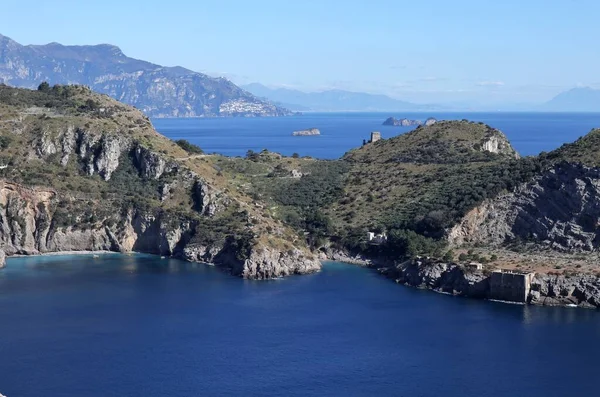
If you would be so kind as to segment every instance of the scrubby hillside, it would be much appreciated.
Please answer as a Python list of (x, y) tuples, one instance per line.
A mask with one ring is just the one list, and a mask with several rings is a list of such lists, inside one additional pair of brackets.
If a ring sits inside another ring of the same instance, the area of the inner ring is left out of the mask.
[(9, 254), (73, 250), (94, 250), (137, 251), (176, 256), (191, 260), (211, 262), (230, 268), (235, 274), (250, 278), (266, 278), (318, 270), (319, 264), (301, 239), (297, 239), (294, 232), (264, 211), (242, 192), (235, 190), (226, 177), (190, 145), (176, 143), (158, 134), (140, 111), (82, 87), (43, 85), (36, 91), (0, 86), (0, 247)]
[[(579, 164), (597, 165), (595, 151), (596, 131), (575, 143), (539, 157), (520, 158), (501, 132), (482, 124), (461, 121), (443, 122), (393, 138), (363, 145), (335, 161), (283, 156), (266, 151), (258, 153), (249, 152), (245, 159), (209, 155), (205, 158), (225, 176), (231, 188), (251, 196), (269, 215), (285, 224), (296, 233), (295, 238), (302, 240), (325, 257), (372, 265), (397, 282), (461, 295), (490, 297), (490, 272), (497, 268), (536, 273), (527, 301), (540, 304), (575, 304), (593, 308), (600, 304), (600, 281), (598, 277), (600, 206), (600, 169)], [(368, 242), (367, 232), (383, 233), (388, 236), (374, 244)], [(484, 268), (474, 271), (464, 266), (471, 262), (483, 263)]]
[(581, 137), (574, 142), (565, 144), (559, 148), (551, 152), (542, 154), (540, 158), (550, 163), (568, 162), (575, 163), (579, 163), (591, 167), (596, 167), (600, 166), (600, 129), (594, 129), (585, 135)]
[(514, 188), (518, 184), (531, 178), (538, 169), (538, 164), (530, 159), (521, 159), (501, 132), (483, 124), (464, 121), (447, 121), (437, 123), (391, 139), (378, 141), (349, 152), (342, 159), (351, 166), (344, 186), (344, 196), (328, 210), (339, 230), (354, 230), (356, 235), (364, 235), (364, 230), (412, 230), (421, 235), (438, 239), (443, 237), (447, 228), (452, 226), (466, 212), (485, 199)]
[(520, 159), (501, 132), (483, 124), (451, 121), (437, 123), (391, 139), (371, 143), (351, 151), (338, 161), (324, 161), (307, 158), (288, 158), (268, 152), (251, 153), (246, 159), (215, 157), (218, 166), (238, 180), (247, 192), (268, 205), (274, 216), (307, 237), (309, 243), (318, 248), (332, 243), (342, 249), (363, 252), (373, 248), (366, 245), (367, 231), (386, 231), (398, 237), (389, 244), (392, 255), (402, 255), (406, 250), (396, 248), (403, 244), (407, 234), (425, 244), (418, 250), (427, 252), (444, 249), (446, 230), (457, 223), (463, 215), (486, 199), (505, 191), (510, 191), (519, 184), (528, 180), (539, 170), (539, 163), (532, 159)]

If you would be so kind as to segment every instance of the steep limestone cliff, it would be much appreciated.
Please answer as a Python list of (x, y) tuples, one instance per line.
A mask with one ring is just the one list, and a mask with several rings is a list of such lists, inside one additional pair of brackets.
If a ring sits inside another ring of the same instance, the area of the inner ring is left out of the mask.
[[(0, 87), (0, 163), (5, 165), (0, 171), (0, 248), (8, 255), (68, 251), (107, 250), (125, 252), (136, 251), (215, 263), (242, 277), (260, 279), (312, 272), (320, 269), (320, 263), (302, 241), (291, 242), (295, 233), (274, 220), (242, 192), (235, 191), (227, 178), (203, 159), (193, 158), (175, 143), (156, 133), (148, 120), (139, 111), (79, 87), (68, 87), (46, 93)], [(39, 111), (38, 103), (46, 107)]]
[(599, 248), (600, 238), (600, 169), (587, 167), (578, 164), (562, 163), (535, 177), (531, 182), (521, 185), (514, 191), (485, 202), (468, 213), (460, 223), (450, 230), (449, 239), (452, 244), (457, 245), (468, 243), (498, 246), (515, 239), (530, 240), (536, 241), (557, 250), (566, 251), (580, 250), (589, 251)]

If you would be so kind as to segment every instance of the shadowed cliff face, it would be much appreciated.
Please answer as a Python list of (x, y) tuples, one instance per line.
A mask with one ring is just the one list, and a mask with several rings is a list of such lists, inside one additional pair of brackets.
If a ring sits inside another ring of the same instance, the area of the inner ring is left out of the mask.
[(467, 214), (460, 224), (454, 227), (449, 234), (450, 241), (455, 244), (470, 243), (478, 243), (497, 246), (514, 239), (533, 240), (560, 251), (570, 251), (577, 250), (590, 251), (598, 247), (600, 236), (598, 227), (600, 219), (600, 171), (596, 168), (590, 168), (576, 164), (562, 163), (535, 177), (532, 181), (517, 188), (515, 192), (503, 195), (487, 201)]
[(9, 254), (31, 254), (60, 251), (105, 250), (125, 252), (137, 251), (217, 264), (242, 277), (260, 279), (317, 271), (321, 265), (302, 241), (290, 242), (293, 233), (273, 220), (244, 193), (231, 191), (228, 179), (201, 158), (195, 158), (172, 141), (156, 133), (147, 119), (138, 111), (81, 87), (54, 88), (48, 93), (0, 87), (0, 249)]
[(0, 34), (0, 82), (19, 87), (36, 88), (42, 81), (47, 81), (51, 84), (79, 84), (86, 85), (98, 92), (104, 93), (120, 101), (137, 107), (152, 117), (194, 117), (239, 116), (246, 117), (288, 115), (292, 112), (259, 99), (223, 78), (214, 78), (179, 67), (164, 67), (125, 56), (118, 47), (106, 44), (93, 46), (65, 46), (55, 43), (44, 45), (23, 46)]

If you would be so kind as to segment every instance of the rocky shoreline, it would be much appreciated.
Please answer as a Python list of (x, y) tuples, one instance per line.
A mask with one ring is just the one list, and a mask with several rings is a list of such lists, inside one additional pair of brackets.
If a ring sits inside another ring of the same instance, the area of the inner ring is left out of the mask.
[(94, 251), (84, 250), (80, 251), (74, 250), (69, 251), (63, 251), (45, 252), (25, 254), (17, 254), (9, 256), (12, 258), (26, 257), (37, 256), (50, 256), (73, 255), (79, 255), (84, 256), (97, 255), (116, 254), (120, 254), (120, 252), (111, 251), (103, 250)]
[[(341, 251), (329, 250), (321, 253), (320, 259), (340, 262), (370, 268), (402, 285), (421, 289), (428, 289), (435, 292), (478, 299), (499, 300), (493, 295), (490, 269), (473, 269), (461, 264), (443, 262), (427, 258), (417, 258), (398, 263), (393, 263), (385, 260), (368, 258), (360, 255), (352, 256)], [(600, 308), (600, 277), (585, 274), (577, 275), (566, 275), (534, 274), (526, 295), (522, 302), (517, 301), (507, 302), (547, 306), (575, 306), (583, 308)], [(231, 274), (249, 279), (268, 279), (297, 274), (307, 274), (317, 272), (322, 268), (312, 261), (302, 257), (302, 252), (298, 252), (283, 259), (278, 252), (260, 253), (254, 252), (248, 260), (240, 263), (238, 267), (230, 267)], [(35, 256), (116, 254), (120, 252), (103, 250), (95, 251), (71, 251), (61, 251), (12, 255), (16, 257)], [(202, 262), (208, 265), (219, 265), (218, 261), (202, 261), (203, 254), (187, 252), (172, 258), (196, 262)], [(0, 268), (5, 266), (5, 253), (0, 249)], [(515, 285), (507, 285), (509, 289), (519, 288)]]
[[(301, 250), (284, 255), (274, 251), (253, 251), (250, 257), (245, 261), (236, 261), (231, 258), (214, 258), (210, 261), (201, 260), (204, 258), (209, 258), (209, 254), (188, 249), (181, 253), (176, 255), (162, 256), (166, 257), (191, 262), (203, 263), (211, 266), (220, 266), (228, 270), (230, 274), (247, 279), (270, 279), (288, 276), (294, 274), (307, 274), (318, 272), (321, 268), (320, 264), (304, 256)], [(145, 254), (160, 256), (160, 254), (134, 251), (125, 252), (104, 250), (76, 250), (45, 252), (33, 252), (25, 254), (15, 254), (7, 257), (3, 250), (0, 250), (0, 269), (6, 266), (6, 259), (36, 256), (52, 256), (71, 255), (92, 256), (112, 254), (118, 255)], [(231, 263), (237, 263), (237, 266), (230, 266)], [(220, 251), (215, 251), (216, 255)]]
[[(425, 258), (417, 258), (398, 263), (391, 263), (387, 261), (349, 255), (339, 251), (330, 251), (322, 256), (328, 260), (368, 267), (372, 269), (402, 285), (422, 289), (428, 289), (435, 292), (478, 299), (499, 300), (492, 297), (490, 280), (492, 271), (488, 270), (474, 270), (460, 264), (443, 262)], [(535, 274), (532, 279), (530, 288), (523, 302), (508, 302), (546, 306), (575, 306), (583, 308), (600, 308), (600, 278), (592, 275), (583, 274), (577, 275), (563, 275)]]

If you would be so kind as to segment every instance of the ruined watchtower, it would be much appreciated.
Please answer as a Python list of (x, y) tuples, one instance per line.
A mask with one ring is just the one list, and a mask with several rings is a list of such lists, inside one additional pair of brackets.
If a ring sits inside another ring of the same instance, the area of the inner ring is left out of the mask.
[(490, 298), (493, 299), (514, 302), (526, 303), (528, 298), (533, 278), (536, 273), (530, 272), (522, 272), (511, 270), (500, 269), (493, 272), (490, 279)]
[(372, 133), (371, 131), (371, 136), (370, 143), (373, 143), (377, 141), (381, 140), (381, 133), (377, 131), (373, 131)]

